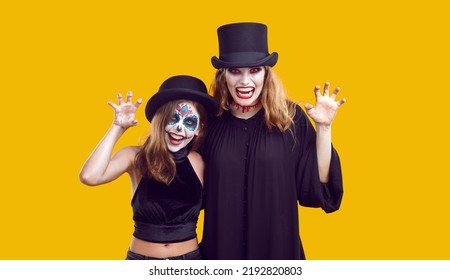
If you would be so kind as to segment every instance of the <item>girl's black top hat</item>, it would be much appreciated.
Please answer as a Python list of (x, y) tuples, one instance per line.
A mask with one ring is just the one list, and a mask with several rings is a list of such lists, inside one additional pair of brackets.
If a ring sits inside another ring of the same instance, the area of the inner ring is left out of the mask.
[(216, 69), (225, 68), (252, 67), (257, 66), (273, 66), (277, 63), (278, 55), (275, 51), (270, 55), (268, 51), (267, 26), (260, 23), (243, 22), (245, 23), (236, 23), (224, 25), (217, 29), (219, 44), (219, 59), (214, 55), (211, 59), (212, 64)]
[(203, 105), (209, 116), (210, 115), (214, 115), (218, 109), (218, 103), (212, 96), (208, 95), (206, 85), (199, 79), (191, 76), (183, 75), (171, 77), (164, 81), (160, 87), (158, 92), (154, 94), (146, 104), (145, 112), (147, 120), (151, 122), (158, 108), (169, 101), (183, 99), (196, 101)]

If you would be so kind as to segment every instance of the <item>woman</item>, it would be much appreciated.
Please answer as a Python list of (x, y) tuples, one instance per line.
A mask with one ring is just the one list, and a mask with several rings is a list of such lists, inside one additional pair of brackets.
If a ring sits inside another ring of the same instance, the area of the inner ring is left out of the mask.
[(202, 152), (205, 162), (205, 222), (201, 250), (205, 259), (305, 259), (299, 235), (298, 216), (298, 203), (310, 207), (321, 207), (327, 214), (339, 208), (343, 192), (341, 171), (339, 158), (331, 143), (331, 125), (338, 108), (345, 100), (334, 101), (339, 89), (329, 93), (329, 83), (325, 84), (323, 96), (318, 86), (314, 89), (316, 96), (316, 105), (305, 104), (305, 109), (316, 125), (317, 133), (302, 109), (286, 97), (283, 87), (272, 69), (278, 58), (278, 53), (268, 54), (266, 25), (257, 23), (238, 23), (222, 26), (218, 30), (220, 56), (211, 58), (213, 66), (218, 69), (211, 88), (220, 106), (219, 117), (212, 120)]
[(212, 114), (217, 111), (217, 103), (207, 92), (206, 87), (202, 81), (190, 76), (175, 76), (164, 81), (159, 90), (148, 102), (145, 109), (146, 117), (151, 124), (151, 134), (142, 146), (131, 146), (122, 148), (111, 157), (114, 146), (122, 134), (130, 127), (137, 125), (135, 114), (143, 99), (139, 99), (133, 105), (131, 91), (127, 95), (126, 102), (118, 95), (119, 105), (107, 102), (116, 111), (113, 124), (85, 163), (80, 173), (80, 179), (84, 184), (92, 186), (103, 184), (116, 179), (126, 172), (131, 177), (133, 218), (135, 222), (135, 229), (127, 256), (131, 260), (156, 259), (201, 259), (196, 233), (196, 224), (201, 206), (204, 162), (201, 157), (195, 150), (202, 140), (207, 118), (207, 113)]

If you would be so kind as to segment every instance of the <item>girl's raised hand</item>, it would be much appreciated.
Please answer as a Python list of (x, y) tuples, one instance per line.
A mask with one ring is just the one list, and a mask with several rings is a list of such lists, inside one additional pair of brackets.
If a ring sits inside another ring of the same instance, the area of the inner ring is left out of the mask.
[(142, 98), (137, 99), (136, 103), (132, 103), (132, 93), (133, 92), (129, 91), (126, 98), (126, 102), (123, 101), (121, 93), (118, 93), (117, 97), (119, 103), (118, 105), (110, 101), (106, 102), (115, 110), (114, 120), (114, 124), (126, 129), (133, 126), (136, 126), (138, 122), (135, 118), (135, 114), (138, 108), (142, 102)]

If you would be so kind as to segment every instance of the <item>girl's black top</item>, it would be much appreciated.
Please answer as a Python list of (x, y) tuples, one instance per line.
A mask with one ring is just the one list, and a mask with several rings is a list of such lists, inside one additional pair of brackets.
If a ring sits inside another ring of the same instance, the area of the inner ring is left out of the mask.
[(152, 242), (168, 243), (185, 241), (196, 237), (196, 225), (202, 202), (202, 185), (193, 168), (188, 158), (185, 157), (180, 160), (176, 160), (176, 168), (177, 172), (175, 177), (169, 185), (159, 182), (151, 178), (142, 178), (132, 199), (131, 203), (133, 210), (133, 218), (135, 225), (135, 230), (133, 234), (136, 238)]

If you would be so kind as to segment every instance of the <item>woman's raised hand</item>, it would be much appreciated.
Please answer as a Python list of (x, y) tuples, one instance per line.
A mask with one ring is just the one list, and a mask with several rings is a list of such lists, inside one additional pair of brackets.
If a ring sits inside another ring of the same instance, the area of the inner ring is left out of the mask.
[(323, 125), (330, 125), (334, 119), (338, 109), (342, 104), (346, 102), (345, 98), (335, 101), (337, 95), (341, 88), (336, 88), (330, 96), (329, 89), (330, 83), (326, 82), (324, 86), (324, 91), (323, 96), (320, 90), (320, 86), (316, 85), (314, 91), (316, 98), (316, 103), (315, 107), (310, 104), (305, 104), (305, 108), (307, 113), (313, 120), (316, 124)]
[(110, 101), (106, 102), (115, 110), (114, 120), (114, 124), (126, 129), (133, 126), (136, 126), (138, 122), (135, 118), (135, 114), (138, 108), (142, 102), (142, 98), (137, 99), (136, 103), (132, 103), (132, 93), (130, 90), (127, 94), (125, 103), (120, 92), (117, 96), (119, 104), (118, 105)]

